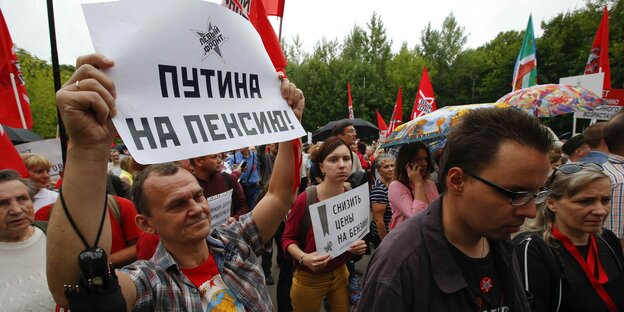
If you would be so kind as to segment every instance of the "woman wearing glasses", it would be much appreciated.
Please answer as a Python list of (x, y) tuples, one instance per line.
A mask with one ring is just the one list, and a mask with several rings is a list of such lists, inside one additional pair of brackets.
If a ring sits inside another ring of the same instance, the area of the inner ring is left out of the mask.
[(388, 187), (388, 196), (393, 215), (389, 227), (391, 230), (416, 214), (426, 209), (431, 202), (439, 196), (437, 188), (434, 182), (429, 179), (431, 173), (433, 169), (432, 159), (428, 148), (426, 144), (422, 142), (415, 142), (409, 144), (403, 145), (399, 150), (396, 162), (394, 179)]
[(624, 256), (618, 240), (612, 232), (603, 228), (603, 223), (610, 211), (611, 187), (609, 178), (603, 173), (600, 165), (585, 163), (569, 163), (554, 169), (547, 181), (546, 186), (551, 192), (546, 201), (538, 206), (537, 217), (529, 224), (524, 225), (526, 230), (513, 239), (525, 289), (529, 295), (532, 311), (624, 311)]

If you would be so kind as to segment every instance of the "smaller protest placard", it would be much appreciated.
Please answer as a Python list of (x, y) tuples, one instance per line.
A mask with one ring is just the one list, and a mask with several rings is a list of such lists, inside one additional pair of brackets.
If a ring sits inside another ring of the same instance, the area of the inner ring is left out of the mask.
[(210, 210), (211, 218), (211, 222), (212, 228), (222, 224), (226, 224), (229, 217), (230, 217), (231, 213), (232, 196), (233, 190), (229, 190), (227, 191), (207, 198), (208, 204)]
[(330, 254), (332, 258), (338, 256), (347, 251), (352, 243), (363, 238), (369, 232), (370, 214), (369, 185), (365, 184), (352, 190), (309, 206), (313, 230), (318, 254)]
[(52, 180), (56, 180), (60, 178), (60, 173), (63, 169), (62, 154), (61, 150), (60, 139), (56, 138), (55, 139), (51, 139), (31, 142), (17, 145), (15, 146), (16, 150), (20, 153), (36, 153), (42, 155), (50, 161), (52, 165), (50, 169), (50, 175)]

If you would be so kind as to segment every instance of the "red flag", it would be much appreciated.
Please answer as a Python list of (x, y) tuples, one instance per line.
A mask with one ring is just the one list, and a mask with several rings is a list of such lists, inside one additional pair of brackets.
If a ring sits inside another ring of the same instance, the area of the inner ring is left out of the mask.
[(401, 124), (402, 120), (402, 89), (400, 86), (398, 93), (397, 99), (393, 112), (388, 129), (387, 133), (389, 134), (393, 132), (396, 127)]
[(350, 83), (348, 83), (348, 118), (350, 119), (354, 119), (354, 115), (352, 103), (352, 99), (351, 92)]
[(262, 0), (265, 9), (268, 16), (276, 16), (283, 17), (285, 0)]
[(592, 74), (602, 72), (604, 72), (604, 79), (603, 90), (611, 90), (609, 53), (609, 36), (608, 13), (607, 7), (605, 6), (602, 18), (593, 43), (585, 70), (585, 74)]
[(424, 68), (419, 87), (417, 95), (411, 115), (410, 120), (422, 115), (430, 113), (437, 109), (432, 85), (426, 68)]
[(16, 128), (32, 128), (32, 119), (29, 100), (27, 95), (24, 81), (17, 56), (5, 21), (2, 13), (0, 9), (0, 123)]
[(261, 0), (253, 0), (244, 2), (246, 6), (242, 6), (239, 0), (224, 0), (222, 5), (238, 13), (249, 20), (260, 36), (273, 65), (277, 71), (283, 71), (287, 64), (287, 61), (285, 57), (279, 41), (272, 26), (269, 21), (263, 4)]
[(377, 115), (377, 126), (380, 131), (383, 131), (388, 129), (388, 127), (385, 122), (378, 110), (376, 113)]
[(12, 169), (18, 172), (21, 176), (25, 178), (29, 176), (28, 170), (26, 168), (22, 160), (17, 151), (11, 142), (7, 134), (4, 129), (0, 124), (0, 170), (7, 169)]
[(388, 132), (388, 127), (385, 122), (378, 110), (376, 113), (377, 115), (377, 126), (379, 130), (379, 139), (381, 140), (385, 140), (383, 139), (387, 138)]

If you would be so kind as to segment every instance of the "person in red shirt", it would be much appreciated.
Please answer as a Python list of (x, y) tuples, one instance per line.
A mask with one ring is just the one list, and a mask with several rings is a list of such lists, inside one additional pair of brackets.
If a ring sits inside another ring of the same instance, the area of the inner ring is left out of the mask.
[[(111, 253), (109, 260), (115, 267), (120, 268), (127, 264), (134, 262), (137, 258), (137, 241), (142, 232), (137, 226), (135, 222), (135, 218), (137, 212), (133, 203), (127, 199), (121, 197), (109, 195), (108, 206), (108, 212), (110, 217), (111, 223), (112, 238)], [(44, 221), (48, 221), (53, 204), (41, 208), (35, 214), (35, 220)], [(111, 207), (116, 203), (112, 203), (113, 199), (117, 203), (118, 213)]]

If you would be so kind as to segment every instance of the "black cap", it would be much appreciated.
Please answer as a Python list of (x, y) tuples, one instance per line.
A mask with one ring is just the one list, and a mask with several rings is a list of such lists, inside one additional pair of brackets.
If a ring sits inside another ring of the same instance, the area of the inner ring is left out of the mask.
[(577, 134), (565, 142), (562, 147), (562, 151), (567, 155), (571, 155), (576, 149), (580, 147), (584, 144), (586, 143), (583, 134)]

